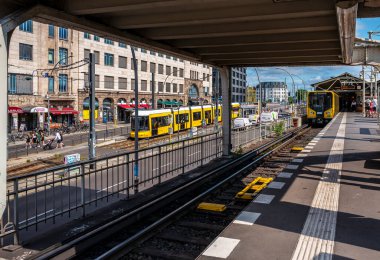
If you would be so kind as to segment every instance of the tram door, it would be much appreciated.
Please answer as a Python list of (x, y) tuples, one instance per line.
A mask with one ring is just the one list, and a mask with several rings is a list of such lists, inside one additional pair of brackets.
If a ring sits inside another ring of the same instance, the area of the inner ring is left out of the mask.
[(206, 123), (207, 125), (211, 124), (211, 111), (205, 111), (205, 115)]

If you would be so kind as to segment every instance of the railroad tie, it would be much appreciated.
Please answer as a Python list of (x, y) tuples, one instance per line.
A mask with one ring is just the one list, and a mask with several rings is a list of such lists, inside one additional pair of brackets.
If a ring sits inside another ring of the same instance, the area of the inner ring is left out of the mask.
[(257, 177), (242, 190), (236, 194), (235, 198), (238, 199), (248, 200), (252, 200), (257, 194), (265, 188), (266, 188), (268, 184), (272, 181), (273, 181), (273, 178), (269, 178)]

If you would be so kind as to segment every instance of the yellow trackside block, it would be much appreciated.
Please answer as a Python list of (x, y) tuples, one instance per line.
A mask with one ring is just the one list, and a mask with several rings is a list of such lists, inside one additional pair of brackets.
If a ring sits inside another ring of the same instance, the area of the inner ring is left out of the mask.
[(212, 211), (219, 212), (224, 212), (222, 211), (226, 210), (226, 205), (222, 204), (210, 203), (203, 202), (198, 205), (197, 209), (202, 210)]
[(297, 146), (291, 148), (292, 153), (293, 152), (296, 152), (304, 150), (303, 149), (303, 147), (295, 147)]
[(257, 177), (250, 183), (241, 191), (236, 194), (235, 198), (247, 200), (250, 200), (255, 196), (269, 184), (273, 179), (274, 178), (269, 178)]

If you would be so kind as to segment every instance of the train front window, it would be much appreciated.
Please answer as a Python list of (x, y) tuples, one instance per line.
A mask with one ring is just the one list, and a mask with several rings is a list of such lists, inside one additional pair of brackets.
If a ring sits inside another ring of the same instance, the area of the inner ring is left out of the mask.
[(311, 93), (309, 97), (309, 107), (314, 110), (318, 112), (322, 112), (332, 107), (332, 97), (331, 93)]
[[(139, 116), (138, 119), (138, 123), (139, 131), (144, 131), (149, 130), (149, 123), (148, 116)], [(134, 132), (135, 128), (135, 116), (132, 116), (131, 119), (131, 128)]]

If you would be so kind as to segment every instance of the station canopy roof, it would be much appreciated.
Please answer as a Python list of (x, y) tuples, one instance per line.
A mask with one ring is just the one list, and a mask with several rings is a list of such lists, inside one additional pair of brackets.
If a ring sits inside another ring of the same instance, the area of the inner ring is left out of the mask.
[(218, 66), (275, 66), (298, 65), (321, 65), (349, 63), (348, 57), (352, 56), (352, 51), (355, 34), (356, 17), (380, 16), (380, 0), (343, 1), (339, 0), (193, 0), (45, 0), (0, 0), (0, 17), (4, 17), (13, 13), (11, 21), (19, 23), (31, 18), (42, 22), (65, 26), (141, 47), (158, 51), (171, 55)]

